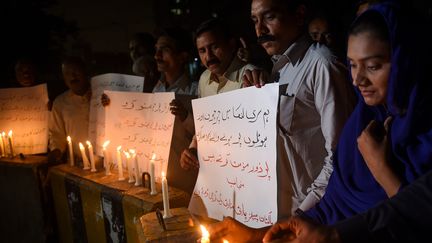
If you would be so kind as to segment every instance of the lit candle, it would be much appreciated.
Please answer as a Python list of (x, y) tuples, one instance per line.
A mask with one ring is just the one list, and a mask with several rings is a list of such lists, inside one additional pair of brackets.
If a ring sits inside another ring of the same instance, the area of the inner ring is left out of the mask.
[(155, 184), (155, 166), (154, 161), (156, 157), (157, 156), (153, 153), (152, 157), (150, 161), (150, 176), (151, 190), (150, 194), (152, 195), (156, 195), (157, 193), (156, 187)]
[(94, 157), (94, 153), (92, 145), (90, 142), (91, 141), (86, 141), (86, 142), (88, 146), (89, 153), (91, 166), (91, 172), (96, 172), (95, 161)]
[(83, 163), (84, 168), (82, 169), (86, 170), (90, 169), (89, 161), (86, 154), (85, 149), (85, 148), (81, 142), (80, 141), (79, 146), (81, 152)]
[(109, 157), (108, 159), (109, 154), (107, 150), (107, 148), (110, 142), (108, 139), (107, 141), (105, 141), (102, 147), (103, 147), (104, 164), (105, 170), (105, 174), (107, 175), (111, 175), (110, 168)]
[(74, 161), (73, 148), (72, 141), (70, 136), (67, 136), (67, 140), (68, 144), (69, 154), (70, 166), (74, 166)]
[(3, 133), (0, 133), (0, 157), (5, 157), (5, 148), (4, 144), (3, 135), (4, 131)]
[(126, 151), (124, 151), (126, 158), (127, 162), (128, 174), (129, 179), (128, 182), (131, 183), (135, 182), (133, 175), (132, 165), (130, 153)]
[(123, 166), (121, 152), (121, 146), (118, 146), (117, 149), (117, 158), (118, 170), (119, 176), (118, 180), (121, 181), (125, 180), (124, 176), (123, 175)]
[(167, 180), (165, 176), (165, 174), (162, 170), (162, 194), (163, 198), (164, 214), (163, 216), (164, 218), (168, 218), (172, 217), (171, 210), (170, 212), (169, 200), (168, 185)]
[(209, 243), (210, 241), (210, 235), (206, 228), (202, 225), (200, 225), (201, 230), (202, 234), (202, 236), (200, 242), (203, 243)]
[(12, 130), (10, 130), (8, 134), (8, 139), (10, 151), (10, 156), (12, 157), (14, 156), (13, 147), (13, 143)]
[(131, 149), (130, 151), (132, 155), (132, 157), (134, 161), (135, 180), (135, 186), (138, 186), (142, 185), (142, 179), (139, 172), (139, 166), (138, 161), (137, 154), (135, 150)]
[(3, 150), (2, 152), (4, 157), (6, 156), (6, 133), (4, 132), (2, 132), (1, 137), (2, 135)]

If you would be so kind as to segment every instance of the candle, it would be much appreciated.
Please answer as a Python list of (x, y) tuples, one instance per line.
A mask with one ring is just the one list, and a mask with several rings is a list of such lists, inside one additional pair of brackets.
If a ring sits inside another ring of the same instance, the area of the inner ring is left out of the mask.
[(72, 141), (70, 136), (67, 136), (67, 140), (68, 144), (69, 154), (70, 166), (74, 166), (74, 161), (73, 148)]
[(3, 133), (0, 133), (0, 157), (5, 157), (5, 149), (3, 135), (4, 131)]
[(130, 151), (132, 155), (132, 157), (134, 161), (135, 180), (135, 186), (138, 186), (142, 185), (142, 179), (139, 172), (139, 166), (138, 161), (137, 154), (135, 150), (131, 149)]
[(105, 174), (107, 175), (111, 175), (110, 168), (109, 157), (108, 159), (109, 154), (107, 150), (107, 146), (109, 145), (110, 141), (108, 140), (106, 141), (105, 141), (102, 147), (103, 147), (104, 164), (105, 170)]
[(206, 228), (202, 225), (200, 225), (201, 230), (202, 234), (202, 236), (200, 242), (203, 243), (209, 243), (210, 241), (210, 235)]
[(96, 172), (95, 161), (94, 157), (94, 153), (92, 145), (90, 142), (91, 141), (86, 141), (86, 142), (88, 146), (89, 153), (91, 166), (91, 172)]
[(155, 166), (154, 161), (156, 157), (157, 156), (153, 153), (152, 157), (150, 161), (150, 176), (151, 190), (150, 194), (152, 195), (156, 195), (157, 193), (156, 187), (155, 184)]
[(2, 132), (1, 137), (2, 135), (3, 150), (2, 152), (4, 157), (6, 156), (6, 133), (4, 132)]
[(86, 170), (90, 169), (89, 162), (86, 154), (85, 149), (82, 143), (80, 141), (79, 146), (81, 152), (83, 163), (84, 168), (82, 169)]
[(10, 130), (8, 134), (8, 139), (10, 152), (10, 156), (12, 157), (14, 156), (13, 147), (13, 143), (12, 130)]
[(118, 146), (117, 149), (117, 158), (118, 170), (119, 176), (118, 180), (121, 181), (125, 180), (124, 176), (123, 175), (123, 166), (121, 154), (121, 146)]
[(167, 180), (165, 176), (165, 174), (162, 170), (162, 194), (163, 198), (164, 214), (163, 216), (164, 218), (168, 218), (172, 217), (171, 210), (170, 212), (169, 200), (168, 185)]
[(128, 171), (128, 175), (129, 179), (128, 182), (131, 183), (135, 182), (133, 175), (132, 165), (130, 153), (126, 151), (124, 151), (126, 158)]

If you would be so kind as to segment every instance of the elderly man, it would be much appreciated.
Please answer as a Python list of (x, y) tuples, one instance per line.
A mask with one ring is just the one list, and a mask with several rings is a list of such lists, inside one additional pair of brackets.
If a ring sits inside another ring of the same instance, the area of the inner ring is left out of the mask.
[[(84, 142), (87, 140), (88, 134), (89, 112), (91, 93), (89, 78), (86, 66), (82, 59), (75, 57), (67, 57), (62, 63), (62, 72), (65, 84), (69, 89), (54, 100), (49, 120), (49, 146), (50, 152), (48, 156), (50, 162), (59, 161), (66, 148), (66, 137), (71, 136), (75, 141)], [(74, 146), (76, 146), (73, 151), (80, 151), (75, 142)], [(75, 156), (82, 157), (79, 153)]]

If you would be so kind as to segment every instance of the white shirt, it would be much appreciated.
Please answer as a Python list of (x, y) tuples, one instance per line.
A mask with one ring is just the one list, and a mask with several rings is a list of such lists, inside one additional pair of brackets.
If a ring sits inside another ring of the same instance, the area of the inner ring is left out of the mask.
[[(246, 63), (242, 61), (235, 55), (232, 61), (223, 76), (219, 78), (219, 82), (216, 81), (218, 78), (207, 69), (201, 74), (199, 81), (198, 89), (199, 93), (198, 95), (200, 98), (227, 92), (238, 89), (242, 87), (244, 72), (247, 70), (253, 70), (258, 68), (251, 64)], [(189, 147), (190, 148), (197, 148), (197, 141), (195, 135)], [(186, 120), (193, 120), (193, 116), (189, 113)]]
[(272, 76), (279, 76), (280, 90), (278, 142), (278, 204), (279, 218), (290, 216), (297, 208), (307, 210), (316, 204), (323, 197), (330, 176), (333, 170), (332, 160), (334, 151), (338, 141), (339, 135), (346, 120), (354, 107), (355, 96), (347, 76), (348, 72), (344, 66), (336, 61), (336, 59), (325, 46), (313, 44), (308, 37), (304, 36), (290, 46), (274, 65), (283, 67), (279, 70), (279, 75), (272, 72)]
[(59, 96), (54, 100), (49, 119), (49, 147), (51, 151), (58, 149), (62, 152), (66, 150), (67, 141), (66, 139), (68, 135), (72, 138), (74, 154), (81, 159), (81, 155), (78, 144), (80, 141), (84, 145), (88, 138), (89, 116), (89, 112), (91, 92), (90, 90), (83, 96), (76, 95), (70, 89)]

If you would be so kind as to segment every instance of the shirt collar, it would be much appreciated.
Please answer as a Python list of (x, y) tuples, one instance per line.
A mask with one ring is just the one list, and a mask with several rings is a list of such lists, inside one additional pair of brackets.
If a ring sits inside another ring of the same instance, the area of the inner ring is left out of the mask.
[(303, 35), (292, 44), (288, 47), (288, 48), (283, 54), (279, 55), (273, 55), (271, 59), (274, 64), (278, 62), (281, 58), (286, 57), (290, 63), (297, 63), (304, 55), (308, 49), (309, 47), (313, 42), (307, 34)]
[[(189, 77), (185, 71), (175, 82), (166, 89), (168, 91), (170, 91), (178, 89), (178, 88), (183, 90), (184, 92), (190, 84), (190, 82)], [(162, 77), (160, 81), (161, 81), (161, 83), (165, 85), (166, 82), (165, 77)]]
[[(238, 75), (237, 71), (243, 67), (244, 67), (245, 63), (242, 61), (234, 54), (234, 57), (226, 71), (222, 76), (224, 78), (228, 80), (236, 82), (240, 82), (241, 80), (237, 77)], [(219, 79), (216, 74), (211, 73), (210, 76), (209, 80), (209, 84)]]
[(78, 99), (83, 101), (86, 102), (90, 101), (91, 99), (92, 92), (90, 87), (85, 94), (81, 96), (76, 94), (71, 90), (69, 90), (69, 96), (74, 99)]

